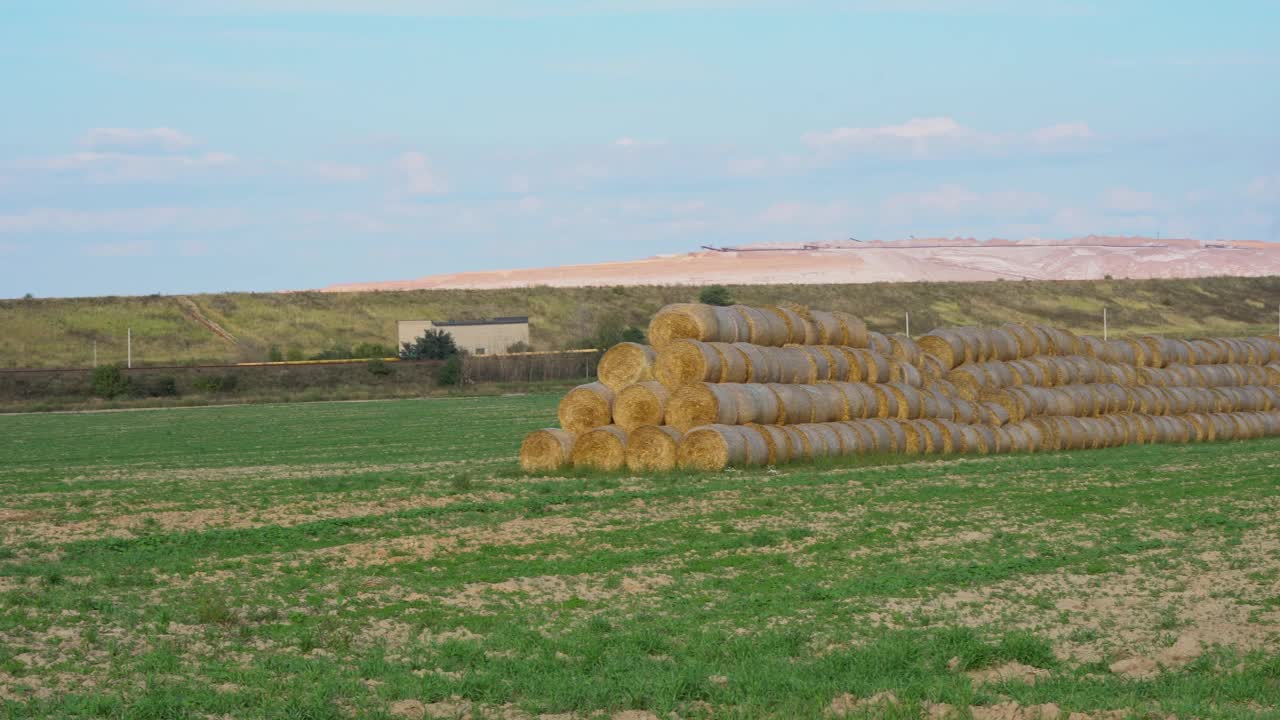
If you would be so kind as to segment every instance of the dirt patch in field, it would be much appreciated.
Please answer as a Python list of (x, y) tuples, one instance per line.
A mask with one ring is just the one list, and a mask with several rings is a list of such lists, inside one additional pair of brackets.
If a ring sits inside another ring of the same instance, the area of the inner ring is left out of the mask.
[[(1144, 677), (1186, 665), (1212, 646), (1225, 646), (1241, 652), (1280, 649), (1280, 612), (1262, 612), (1266, 599), (1274, 594), (1274, 583), (1256, 581), (1280, 570), (1280, 540), (1275, 535), (1275, 518), (1268, 518), (1261, 528), (1246, 532), (1241, 543), (1226, 551), (1157, 550), (1131, 557), (1128, 568), (1091, 575), (1062, 571), (924, 598), (894, 599), (885, 604), (890, 613), (873, 613), (872, 619), (893, 627), (895, 614), (926, 613), (940, 622), (976, 627), (1024, 628), (1051, 639), (1056, 655), (1069, 662), (1109, 662), (1112, 672), (1131, 677)], [(1209, 536), (1197, 539), (1197, 544), (1221, 546), (1220, 538)]]
[(607, 601), (623, 596), (649, 594), (672, 583), (672, 577), (662, 574), (625, 577), (612, 586), (607, 575), (585, 574), (572, 576), (549, 575), (533, 577), (519, 577), (492, 583), (475, 583), (466, 585), (461, 592), (441, 598), (442, 604), (474, 611), (482, 610), (491, 604), (564, 602), (576, 598), (590, 602)]
[(1050, 671), (1016, 662), (1010, 662), (996, 667), (967, 672), (966, 674), (974, 684), (981, 684), (1013, 681), (1031, 684), (1048, 676)]

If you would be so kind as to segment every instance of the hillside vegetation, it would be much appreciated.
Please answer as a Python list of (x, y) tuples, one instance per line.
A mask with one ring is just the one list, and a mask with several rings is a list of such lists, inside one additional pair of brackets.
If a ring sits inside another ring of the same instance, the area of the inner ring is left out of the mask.
[[(338, 293), (226, 293), (209, 295), (0, 300), (0, 367), (68, 367), (92, 365), (95, 341), (100, 362), (125, 361), (126, 328), (133, 328), (135, 364), (216, 363), (265, 359), (271, 345), (308, 356), (340, 344), (394, 343), (397, 319), (458, 319), (508, 315), (529, 315), (534, 349), (545, 350), (580, 347), (602, 322), (642, 326), (662, 304), (695, 300), (699, 289), (691, 286), (555, 288), (544, 287), (488, 290), (434, 290)], [(1053, 324), (1081, 332), (1101, 333), (1102, 307), (1107, 306), (1113, 334), (1153, 333), (1173, 336), (1275, 334), (1280, 277), (1260, 278), (1224, 278), (1048, 282), (910, 283), (730, 286), (735, 301), (749, 304), (794, 303), (852, 312), (865, 317), (873, 330), (901, 331), (904, 312), (910, 311), (913, 335), (944, 326), (1020, 321)]]

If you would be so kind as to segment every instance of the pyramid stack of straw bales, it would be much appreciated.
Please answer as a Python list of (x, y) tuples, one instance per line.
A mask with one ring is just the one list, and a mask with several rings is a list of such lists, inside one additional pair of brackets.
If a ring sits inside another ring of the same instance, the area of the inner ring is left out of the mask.
[(606, 351), (599, 364), (598, 381), (572, 389), (559, 404), (560, 427), (534, 431), (523, 442), (519, 458), (526, 471), (543, 472), (570, 466), (643, 472), (771, 465), (869, 453), (923, 454), (1027, 452), (1100, 448), (1139, 443), (1183, 443), (1280, 435), (1280, 337), (1173, 339), (1149, 336), (1106, 341), (1056, 328), (1022, 324), (938, 329), (916, 338), (876, 333), (851, 314), (795, 308), (673, 304), (659, 310), (647, 332), (652, 346), (624, 342)]

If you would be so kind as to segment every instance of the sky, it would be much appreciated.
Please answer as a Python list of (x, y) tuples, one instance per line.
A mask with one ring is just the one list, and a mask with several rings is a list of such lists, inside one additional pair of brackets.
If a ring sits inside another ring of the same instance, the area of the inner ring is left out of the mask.
[(1270, 1), (860, 0), (182, 0), (0, 0), (0, 297), (284, 290), (457, 272), (621, 260), (748, 242), (923, 237), (1065, 237), (1100, 234), (1280, 241), (1280, 4)]

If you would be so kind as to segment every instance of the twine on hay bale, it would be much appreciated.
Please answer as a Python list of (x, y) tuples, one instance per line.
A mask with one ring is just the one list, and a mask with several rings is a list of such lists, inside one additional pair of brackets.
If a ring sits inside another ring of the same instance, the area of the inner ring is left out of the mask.
[(523, 440), (519, 452), (519, 461), (522, 469), (526, 472), (542, 472), (558, 470), (570, 464), (575, 439), (573, 435), (563, 429), (555, 428), (545, 428), (528, 433)]
[(573, 434), (579, 435), (592, 429), (610, 424), (612, 416), (612, 408), (615, 396), (612, 390), (599, 381), (578, 386), (569, 391), (559, 404), (558, 414), (561, 427)]
[(614, 423), (628, 432), (645, 425), (662, 425), (666, 415), (666, 409), (670, 399), (670, 392), (664, 385), (654, 380), (630, 385), (617, 394), (614, 401), (613, 418)]
[(608, 425), (586, 432), (577, 439), (572, 452), (572, 461), (575, 468), (579, 467), (609, 471), (621, 469), (625, 465), (628, 434), (616, 425)]
[(631, 431), (627, 441), (626, 454), (626, 464), (629, 469), (636, 472), (653, 471), (667, 471), (675, 468), (678, 460), (678, 447), (683, 435), (678, 429), (668, 425), (644, 425)]
[(605, 352), (598, 363), (597, 374), (600, 381), (617, 393), (629, 385), (654, 379), (654, 366), (657, 356), (656, 351), (650, 346), (632, 342), (623, 342), (615, 345)]

